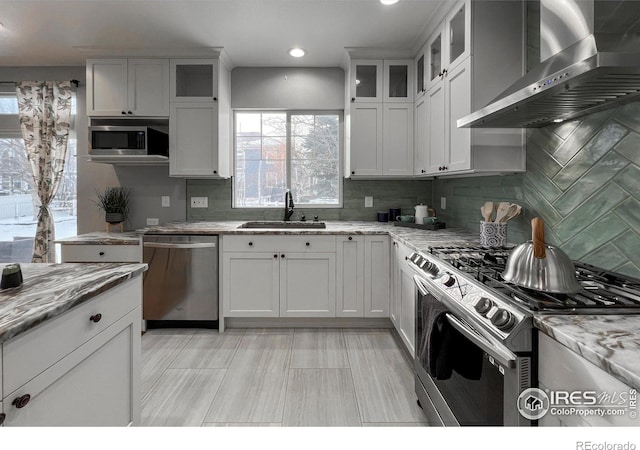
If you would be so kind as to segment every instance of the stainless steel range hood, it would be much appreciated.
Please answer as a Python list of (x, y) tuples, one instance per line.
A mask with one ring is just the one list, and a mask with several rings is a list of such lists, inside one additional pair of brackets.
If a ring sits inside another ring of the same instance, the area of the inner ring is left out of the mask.
[(506, 90), (495, 100), (483, 108), (457, 121), (458, 127), (484, 128), (523, 128), (540, 127), (615, 107), (628, 102), (640, 100), (640, 2), (613, 0), (596, 1), (566, 0), (542, 0), (540, 9), (541, 63)]

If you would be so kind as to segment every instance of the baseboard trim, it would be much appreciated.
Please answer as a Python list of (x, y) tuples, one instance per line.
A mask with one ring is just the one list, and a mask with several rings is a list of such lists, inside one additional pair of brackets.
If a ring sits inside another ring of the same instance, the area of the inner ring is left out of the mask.
[(252, 318), (228, 317), (224, 319), (225, 328), (293, 328), (301, 327), (318, 328), (394, 328), (389, 318)]

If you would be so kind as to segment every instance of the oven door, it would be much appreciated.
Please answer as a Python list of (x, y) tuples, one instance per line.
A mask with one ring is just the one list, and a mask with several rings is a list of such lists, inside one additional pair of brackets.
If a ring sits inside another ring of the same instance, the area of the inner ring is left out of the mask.
[(520, 392), (530, 386), (530, 358), (516, 356), (494, 338), (481, 332), (459, 317), (450, 309), (444, 314), (449, 325), (459, 334), (459, 338), (482, 350), (482, 368), (479, 379), (467, 379), (454, 370), (448, 379), (436, 379), (427, 372), (428, 342), (425, 330), (433, 318), (426, 316), (423, 303), (427, 301), (440, 301), (438, 288), (428, 287), (428, 281), (419, 276), (413, 276), (417, 286), (416, 311), (416, 355), (415, 359), (416, 381), (416, 392), (427, 418), (433, 423), (448, 426), (481, 426), (530, 425), (530, 422), (520, 415), (517, 410), (517, 399)]

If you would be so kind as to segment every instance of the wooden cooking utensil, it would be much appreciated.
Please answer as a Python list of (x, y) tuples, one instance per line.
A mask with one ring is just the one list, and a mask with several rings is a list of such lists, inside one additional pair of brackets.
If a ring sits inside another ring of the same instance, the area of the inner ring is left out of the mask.
[(518, 207), (518, 205), (514, 204), (510, 204), (508, 209), (506, 213), (502, 218), (500, 221), (501, 223), (505, 223), (511, 219), (519, 214)]
[(510, 203), (506, 202), (500, 202), (497, 207), (495, 221), (493, 222), (499, 223), (497, 222), (502, 222), (503, 220), (509, 212), (510, 207)]
[(483, 217), (485, 222), (491, 222), (491, 218), (494, 210), (494, 203), (490, 201), (487, 201), (481, 208), (481, 213)]

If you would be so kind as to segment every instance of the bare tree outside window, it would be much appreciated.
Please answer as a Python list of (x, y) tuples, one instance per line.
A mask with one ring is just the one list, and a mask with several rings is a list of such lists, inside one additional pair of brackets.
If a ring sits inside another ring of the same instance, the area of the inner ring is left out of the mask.
[(340, 206), (340, 115), (336, 113), (258, 112), (237, 112), (235, 118), (235, 175), (234, 179), (235, 207), (284, 207), (284, 194), (287, 188), (292, 191), (297, 205), (332, 206)]

